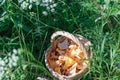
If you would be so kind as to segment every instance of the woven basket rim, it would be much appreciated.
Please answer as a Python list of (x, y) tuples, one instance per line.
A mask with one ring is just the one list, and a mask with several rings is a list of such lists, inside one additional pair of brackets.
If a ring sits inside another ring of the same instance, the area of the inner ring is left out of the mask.
[[(50, 54), (49, 50), (52, 49), (52, 45), (50, 46), (49, 46), (47, 50), (45, 52), (45, 62), (47, 67), (52, 74), (59, 79), (59, 77), (66, 78), (67, 79), (71, 79), (75, 77), (76, 76), (81, 74), (82, 75), (88, 71), (90, 62), (88, 59), (89, 59), (88, 56), (87, 56), (86, 61), (87, 59), (87, 64), (89, 65), (84, 66), (84, 68), (78, 72), (72, 75), (67, 75), (69, 76), (58, 74), (60, 73), (56, 72), (51, 68), (50, 67), (48, 63), (47, 58), (48, 54)], [(84, 49), (84, 52), (83, 53), (87, 55), (89, 53), (87, 52), (84, 45), (80, 42), (80, 43)], [(75, 36), (73, 37), (78, 38), (74, 35), (71, 36)], [(63, 36), (62, 34), (60, 37)], [(69, 37), (64, 36), (67, 38)], [(55, 34), (57, 33), (52, 33)], [(83, 76), (79, 77), (80, 78)], [(59, 30), (59, 32), (60, 32), (60, 31)], [(63, 32), (63, 31), (62, 30), (62, 32)], [(77, 35), (78, 35), (78, 34), (77, 33)], [(52, 36), (53, 36), (53, 35), (52, 34)], [(80, 36), (81, 36), (81, 35), (80, 34)], [(82, 37), (83, 37), (83, 36), (82, 35)], [(52, 39), (52, 38), (51, 37), (51, 39)], [(51, 40), (51, 42), (52, 42), (52, 41)], [(79, 46), (79, 45), (78, 44), (78, 46)], [(80, 45), (80, 47), (81, 47), (81, 46)]]

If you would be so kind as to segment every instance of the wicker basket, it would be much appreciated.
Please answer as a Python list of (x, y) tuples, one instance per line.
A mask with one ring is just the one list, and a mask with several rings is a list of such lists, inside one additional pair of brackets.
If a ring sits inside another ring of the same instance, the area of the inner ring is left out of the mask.
[[(74, 35), (64, 31), (58, 31), (54, 33), (53, 34), (51, 37), (51, 45), (47, 50), (45, 56), (45, 62), (47, 67), (52, 74), (54, 76), (60, 80), (74, 80), (79, 79), (89, 70), (90, 64), (90, 59), (92, 56), (91, 46), (90, 48), (91, 44), (92, 43), (80, 35)], [(66, 76), (67, 75), (62, 75), (55, 71), (51, 68), (48, 62), (48, 58), (50, 58), (48, 56), (50, 55), (51, 51), (54, 51), (56, 47), (52, 47), (55, 46), (56, 46), (57, 43), (55, 42), (58, 40), (63, 40), (61, 39), (65, 38), (69, 39), (79, 46), (83, 52), (84, 54), (85, 60), (86, 58), (85, 63), (87, 65), (84, 65), (84, 68), (78, 72), (74, 74)]]

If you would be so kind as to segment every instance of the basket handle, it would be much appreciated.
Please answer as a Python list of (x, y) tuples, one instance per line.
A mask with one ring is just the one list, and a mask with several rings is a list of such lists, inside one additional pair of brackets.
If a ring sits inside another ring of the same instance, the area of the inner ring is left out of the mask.
[(58, 35), (63, 36), (64, 36), (70, 39), (75, 42), (78, 46), (80, 46), (82, 50), (85, 54), (86, 59), (88, 59), (87, 52), (84, 45), (81, 43), (77, 36), (74, 35), (64, 31), (58, 31), (54, 33), (53, 33), (51, 37), (51, 42), (52, 44), (55, 39), (55, 37), (60, 36)]

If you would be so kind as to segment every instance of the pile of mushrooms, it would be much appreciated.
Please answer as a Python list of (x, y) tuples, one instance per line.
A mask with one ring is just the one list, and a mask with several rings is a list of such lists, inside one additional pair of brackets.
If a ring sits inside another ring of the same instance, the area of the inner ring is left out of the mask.
[(49, 65), (50, 69), (51, 68), (56, 72), (62, 75), (69, 76), (74, 74), (77, 73), (84, 68), (86, 58), (85, 59), (85, 55), (82, 50), (80, 46), (79, 46), (71, 40), (65, 37), (61, 37), (61, 39), (55, 40), (52, 44), (51, 50), (49, 51), (49, 55), (47, 57), (47, 61)]

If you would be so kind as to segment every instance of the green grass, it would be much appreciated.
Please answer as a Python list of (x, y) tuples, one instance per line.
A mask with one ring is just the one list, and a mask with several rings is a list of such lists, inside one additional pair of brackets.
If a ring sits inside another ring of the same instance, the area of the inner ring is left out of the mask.
[[(41, 13), (46, 9), (43, 7), (37, 6), (34, 4), (31, 10), (29, 9), (25, 10), (21, 8), (19, 3), (15, 0), (5, 0), (5, 3), (3, 4), (2, 5), (0, 0), (0, 55), (2, 55), (6, 54), (14, 49), (18, 49), (20, 56), (19, 54), (20, 59), (17, 66), (9, 71), (9, 79), (7, 78), (4, 79), (13, 80), (36, 80), (37, 77), (44, 77), (48, 79), (49, 80), (53, 80), (53, 77), (48, 70), (45, 65), (44, 58), (45, 52), (50, 45), (50, 38), (51, 36), (55, 31), (62, 30), (75, 34), (79, 34), (85, 37), (92, 42), (93, 57), (91, 60), (91, 66), (89, 72), (83, 76), (82, 80), (120, 80), (120, 75), (119, 77), (120, 71), (120, 10), (120, 2), (116, 0), (96, 0), (98, 1), (92, 0), (74, 0), (68, 1), (70, 0), (54, 1), (58, 4), (55, 8), (55, 12), (54, 13), (50, 12), (49, 11), (47, 16), (45, 16)], [(1, 56), (2, 58), (5, 56)]]

